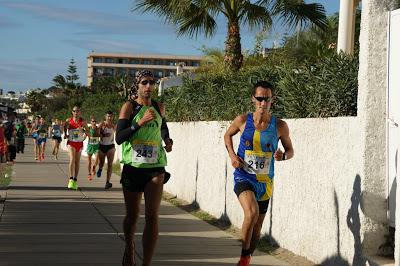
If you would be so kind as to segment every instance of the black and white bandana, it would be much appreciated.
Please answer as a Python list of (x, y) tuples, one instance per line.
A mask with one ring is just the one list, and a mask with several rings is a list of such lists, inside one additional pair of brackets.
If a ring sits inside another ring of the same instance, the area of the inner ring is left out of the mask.
[(138, 86), (141, 80), (145, 77), (149, 77), (154, 78), (154, 77), (153, 73), (149, 70), (140, 70), (135, 73), (135, 80), (133, 85), (131, 89), (129, 97), (132, 99), (136, 99), (137, 97)]

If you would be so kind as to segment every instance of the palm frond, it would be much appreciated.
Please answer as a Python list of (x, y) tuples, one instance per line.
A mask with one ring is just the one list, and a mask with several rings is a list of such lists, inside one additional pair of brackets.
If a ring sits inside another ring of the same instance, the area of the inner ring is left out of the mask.
[(311, 3), (307, 4), (303, 1), (291, 0), (276, 0), (274, 5), (272, 8), (272, 14), (282, 20), (284, 24), (292, 28), (293, 28), (299, 25), (303, 29), (309, 22), (321, 28), (325, 28), (327, 25), (327, 19), (325, 14), (325, 10), (324, 6), (318, 3)]
[(250, 3), (246, 1), (242, 3), (240, 11), (238, 16), (242, 23), (248, 24), (251, 29), (257, 27), (269, 28), (272, 24), (272, 20), (271, 15), (268, 9), (262, 6)]

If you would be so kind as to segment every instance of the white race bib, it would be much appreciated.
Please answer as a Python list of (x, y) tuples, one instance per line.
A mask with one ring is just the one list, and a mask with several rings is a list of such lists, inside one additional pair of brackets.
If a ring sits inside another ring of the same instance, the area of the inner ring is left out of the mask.
[(133, 155), (132, 159), (134, 162), (141, 163), (148, 163), (153, 164), (158, 162), (158, 145), (154, 145), (156, 144), (152, 142), (137, 142), (132, 144), (132, 155)]
[(89, 142), (87, 142), (91, 145), (95, 145), (99, 144), (99, 137), (89, 137)]
[(263, 175), (268, 175), (269, 173), (270, 165), (272, 156), (272, 152), (261, 152), (249, 150), (245, 151), (244, 161), (245, 163), (243, 168), (246, 172), (250, 174)]
[(69, 132), (69, 141), (74, 142), (82, 142), (84, 140), (84, 136), (80, 131), (79, 129), (70, 129)]

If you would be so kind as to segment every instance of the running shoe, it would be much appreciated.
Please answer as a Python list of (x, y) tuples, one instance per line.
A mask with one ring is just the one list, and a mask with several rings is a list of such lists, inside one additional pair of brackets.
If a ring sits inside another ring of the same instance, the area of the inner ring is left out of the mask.
[(73, 185), (72, 189), (75, 190), (79, 189), (78, 188), (77, 181), (73, 180)]
[(92, 174), (88, 174), (87, 178), (88, 178), (89, 181), (92, 181)]
[(68, 185), (67, 188), (69, 189), (73, 189), (74, 185), (74, 180), (73, 179), (69, 179)]
[(36, 162), (38, 159), (38, 157), (35, 157)]
[(238, 261), (237, 266), (249, 266), (250, 264), (251, 256), (244, 256), (246, 257), (241, 256), (239, 262)]
[(112, 187), (112, 183), (108, 182), (105, 184), (105, 189), (110, 189)]
[(97, 172), (97, 176), (98, 178), (101, 177), (102, 171), (102, 170), (100, 167)]

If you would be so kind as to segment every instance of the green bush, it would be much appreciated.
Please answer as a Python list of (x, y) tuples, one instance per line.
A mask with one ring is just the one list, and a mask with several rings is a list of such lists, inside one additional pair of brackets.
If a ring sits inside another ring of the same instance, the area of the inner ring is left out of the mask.
[(262, 80), (267, 80), (275, 84), (276, 100), (272, 107), (272, 112), (279, 117), (288, 118), (315, 117), (346, 116), (356, 115), (357, 109), (357, 83), (358, 61), (354, 58), (333, 54), (321, 59), (318, 63), (305, 63), (300, 66), (295, 66), (289, 63), (282, 65), (266, 60), (264, 64), (255, 66), (248, 65), (236, 73), (232, 73), (221, 71), (215, 71), (210, 67), (198, 72), (194, 80), (185, 78), (182, 86), (167, 90), (163, 98), (167, 108), (167, 120), (172, 121), (200, 121), (231, 120), (238, 115), (252, 110), (251, 97), (252, 84)]

